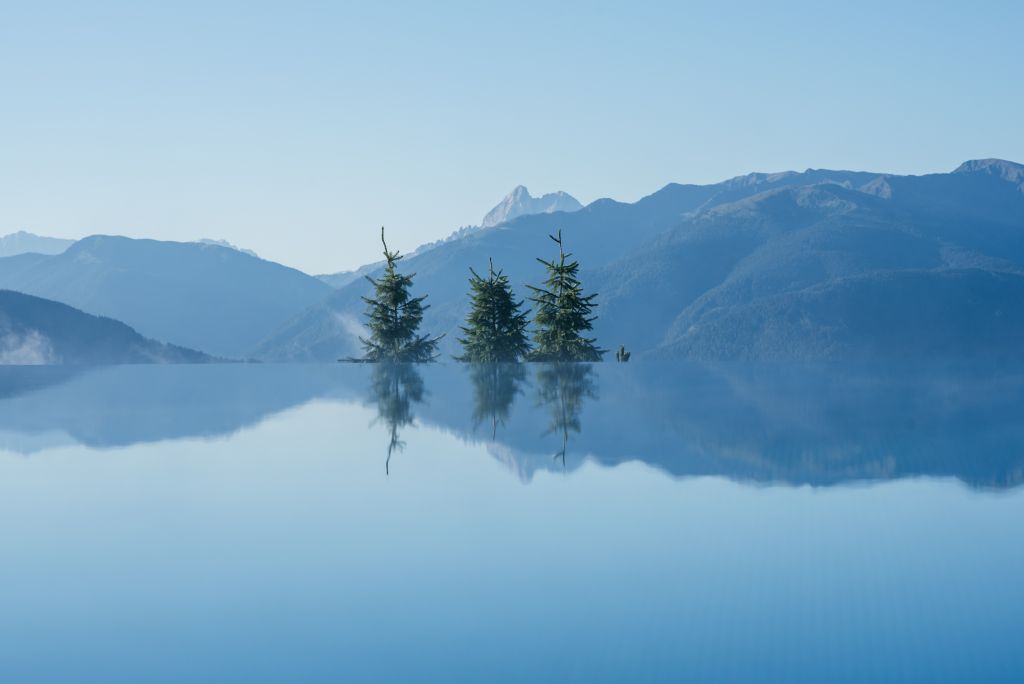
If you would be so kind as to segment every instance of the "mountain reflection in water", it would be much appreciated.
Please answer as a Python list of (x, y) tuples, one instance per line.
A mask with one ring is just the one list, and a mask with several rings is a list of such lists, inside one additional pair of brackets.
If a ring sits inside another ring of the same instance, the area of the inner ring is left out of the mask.
[(954, 477), (975, 488), (1016, 487), (1024, 478), (1024, 367), (963, 366), (880, 366), (763, 364), (634, 363), (624, 364), (422, 365), (321, 365), (123, 366), (79, 369), (24, 367), (0, 368), (0, 448), (26, 454), (66, 442), (101, 448), (190, 437), (217, 438), (257, 424), (271, 416), (317, 399), (372, 406), (387, 432), (385, 471), (393, 469), (392, 456), (403, 447), (402, 432), (423, 425), (447, 430), (468, 441), (483, 442), (526, 482), (539, 470), (573, 471), (587, 460), (608, 466), (639, 460), (675, 476), (717, 475), (741, 481), (822, 485), (917, 476)]

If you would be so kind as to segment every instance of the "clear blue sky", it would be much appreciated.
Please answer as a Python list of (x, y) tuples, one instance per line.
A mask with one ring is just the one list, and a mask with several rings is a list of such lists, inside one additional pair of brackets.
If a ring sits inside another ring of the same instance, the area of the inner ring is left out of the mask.
[(484, 2), (386, 3), (7, 2), (0, 4), (0, 234), (20, 229), (69, 238), (99, 232), (172, 239), (225, 238), (279, 261), (314, 272), (342, 270), (378, 258), (378, 226), (386, 224), (393, 244), (405, 251), (477, 220), (517, 183), (536, 193), (564, 189), (585, 203), (605, 196), (630, 202), (670, 182), (710, 182), (747, 172), (823, 167), (918, 173), (949, 170), (967, 158), (994, 156), (1024, 161), (1024, 73), (1021, 60), (1024, 2), (819, 2), (802, 3)]

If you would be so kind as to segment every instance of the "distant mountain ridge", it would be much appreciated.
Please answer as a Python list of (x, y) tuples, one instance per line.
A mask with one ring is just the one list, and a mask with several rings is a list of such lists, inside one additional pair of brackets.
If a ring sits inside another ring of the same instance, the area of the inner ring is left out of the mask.
[(76, 241), (74, 240), (48, 237), (36, 235), (25, 231), (20, 231), (0, 237), (0, 257), (6, 257), (29, 253), (53, 255), (62, 253)]
[(260, 258), (258, 254), (252, 250), (240, 247), (226, 240), (205, 238), (196, 241), (196, 243), (220, 246), (230, 248), (256, 258)]
[[(624, 344), (639, 355), (717, 359), (740, 358), (806, 359), (859, 358), (874, 354), (905, 357), (916, 353), (915, 344), (929, 342), (920, 349), (934, 355), (1007, 355), (1024, 346), (1024, 335), (1016, 321), (1024, 319), (1024, 305), (1015, 298), (1024, 269), (1024, 193), (1020, 189), (1022, 165), (998, 160), (968, 161), (952, 173), (905, 176), (870, 172), (819, 170), (748, 175), (707, 186), (671, 184), (631, 205), (603, 198), (576, 212), (519, 216), (502, 229), (482, 229), (409, 257), (402, 267), (417, 274), (413, 291), (430, 296), (423, 329), (432, 334), (446, 333), (443, 352), (457, 352), (458, 327), (466, 315), (468, 268), (485, 266), (489, 257), (511, 277), (519, 297), (527, 295), (525, 284), (541, 282), (544, 274), (535, 257), (551, 255), (547, 235), (562, 229), (569, 251), (581, 260), (584, 287), (599, 294), (595, 333), (606, 348)], [(368, 284), (362, 279), (349, 282), (323, 302), (301, 313), (258, 348), (257, 355), (270, 359), (328, 360), (359, 352), (356, 339)], [(887, 328), (869, 325), (872, 305), (887, 322)], [(933, 290), (939, 301), (926, 301)]]
[(251, 256), (232, 248), (209, 244), (132, 239), (114, 236), (91, 236), (78, 241), (62, 254), (49, 256), (26, 254), (0, 259), (0, 287), (59, 301), (92, 314), (107, 316), (125, 322), (143, 335), (227, 358), (245, 359), (257, 344), (300, 311), (322, 300), (332, 289), (326, 284), (297, 270)]
[(216, 360), (198, 351), (159, 342), (144, 337), (128, 326), (112, 319), (90, 315), (61, 303), (7, 290), (0, 290), (0, 365), (83, 365), (139, 363), (206, 363)]
[[(1024, 166), (1004, 160), (982, 159), (965, 162), (951, 172), (916, 176), (837, 170), (748, 174), (707, 186), (671, 184), (631, 204), (602, 198), (577, 211), (524, 214), (493, 227), (462, 230), (408, 254), (402, 268), (417, 273), (413, 293), (429, 295), (423, 332), (444, 333), (443, 354), (457, 352), (458, 328), (466, 316), (468, 268), (485, 268), (489, 257), (509, 275), (520, 298), (545, 275), (535, 258), (551, 256), (547, 235), (562, 229), (569, 250), (580, 260), (585, 289), (598, 292), (595, 333), (607, 349), (623, 344), (637, 357), (716, 359), (834, 359), (1007, 356), (1024, 347), (1024, 314), (1019, 279), (1024, 276)], [(379, 272), (377, 264), (319, 279), (220, 245), (91, 236), (54, 255), (26, 252), (0, 259), (0, 287), (59, 301), (88, 312), (122, 320), (143, 335), (229, 358), (330, 361), (358, 353), (365, 297), (371, 287), (362, 276)]]
[(337, 273), (316, 275), (318, 279), (334, 288), (340, 288), (366, 276), (380, 268), (383, 262), (375, 262), (375, 263), (364, 265), (357, 269), (350, 271), (343, 271)]
[[(492, 227), (524, 215), (562, 211), (570, 212), (580, 210), (583, 206), (570, 195), (561, 191), (546, 194), (538, 198), (532, 197), (524, 186), (520, 185), (487, 213), (479, 226), (470, 225), (461, 227), (442, 239), (422, 244), (406, 256), (411, 257), (424, 253), (441, 245), (464, 239), (485, 228)], [(334, 273), (317, 275), (317, 278), (335, 288), (340, 288), (363, 278), (382, 266), (383, 261), (370, 263), (353, 270)]]

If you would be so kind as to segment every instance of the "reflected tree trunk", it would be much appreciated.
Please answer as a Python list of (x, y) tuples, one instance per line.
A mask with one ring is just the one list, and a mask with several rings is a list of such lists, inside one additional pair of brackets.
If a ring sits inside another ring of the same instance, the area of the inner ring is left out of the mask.
[(385, 423), (389, 432), (389, 440), (385, 465), (386, 476), (390, 474), (390, 460), (394, 453), (403, 449), (405, 445), (400, 436), (400, 428), (410, 425), (414, 422), (415, 418), (412, 408), (414, 404), (422, 402), (425, 393), (422, 377), (414, 364), (382, 362), (374, 365), (371, 381), (370, 401), (377, 406), (377, 420)]
[(522, 387), (526, 379), (526, 369), (521, 363), (482, 363), (470, 365), (470, 376), (474, 391), (473, 425), (475, 430), (486, 420), (491, 424), (491, 441), (496, 439), (497, 427), (507, 421), (516, 397), (523, 392)]
[(551, 420), (546, 434), (559, 433), (562, 438), (561, 449), (552, 458), (562, 461), (563, 470), (566, 466), (566, 457), (570, 434), (581, 432), (582, 427), (580, 419), (585, 399), (598, 399), (595, 374), (592, 365), (584, 363), (561, 362), (540, 364), (537, 372), (538, 404), (549, 408)]

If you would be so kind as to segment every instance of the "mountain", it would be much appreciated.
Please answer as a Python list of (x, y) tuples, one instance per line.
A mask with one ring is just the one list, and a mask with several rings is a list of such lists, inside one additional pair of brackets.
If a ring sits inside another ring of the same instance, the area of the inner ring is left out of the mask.
[[(527, 215), (446, 243), (402, 261), (403, 270), (416, 273), (413, 294), (428, 294), (424, 332), (445, 334), (442, 351), (457, 352), (458, 327), (466, 315), (468, 267), (485, 268), (489, 256), (508, 274), (521, 297), (545, 276), (536, 258), (556, 255), (547, 235), (561, 229), (569, 251), (580, 260), (584, 287), (599, 294), (595, 333), (608, 349), (623, 344), (638, 356), (717, 359), (752, 358), (792, 359), (903, 358), (921, 353), (954, 357), (960, 354), (1005, 356), (1024, 346), (1019, 320), (1024, 319), (1024, 301), (1016, 297), (1024, 270), (1024, 194), (1021, 190), (1022, 165), (996, 160), (966, 162), (954, 172), (919, 176), (823, 170), (746, 175), (713, 185), (670, 185), (630, 205), (603, 198), (573, 213)], [(256, 354), (267, 359), (327, 360), (358, 353), (357, 339), (368, 283), (356, 279), (298, 316), (260, 346)]]
[(225, 240), (209, 239), (201, 239), (196, 242), (202, 244), (213, 245), (225, 247), (235, 250), (256, 258), (259, 258), (258, 254), (251, 250), (237, 246), (230, 242)]
[(697, 213), (624, 258), (596, 270), (591, 284), (605, 293), (604, 319), (597, 323), (597, 332), (659, 356), (712, 359), (809, 359), (936, 356), (1014, 355), (1024, 339), (1019, 323), (1024, 312), (1015, 297), (1024, 269), (1024, 194), (1000, 177), (982, 173), (880, 178), (856, 188), (829, 183), (776, 189)]
[(60, 301), (93, 314), (108, 316), (125, 322), (146, 336), (230, 358), (245, 358), (255, 345), (298, 312), (321, 300), (332, 288), (317, 279), (290, 268), (217, 245), (140, 240), (109, 236), (92, 236), (77, 242), (61, 255), (47, 256), (28, 254), (0, 259), (0, 287)]
[(1010, 359), (1020, 356), (1024, 333), (1024, 275), (977, 269), (941, 269), (933, 271), (898, 271), (853, 276), (788, 293), (760, 297), (712, 315), (693, 317), (669, 331), (666, 342), (657, 351), (659, 356), (713, 359), (869, 360), (873, 358), (945, 358), (961, 360), (990, 357)]
[(343, 287), (372, 273), (381, 267), (384, 261), (365, 265), (355, 270), (339, 272), (338, 273), (317, 275), (316, 278), (336, 289)]
[(63, 252), (75, 242), (74, 240), (40, 236), (22, 231), (0, 237), (0, 257), (14, 256), (26, 253), (33, 253), (51, 255), (59, 254)]
[[(487, 213), (480, 226), (463, 226), (442, 239), (420, 245), (407, 256), (420, 255), (439, 246), (467, 238), (483, 229), (501, 224), (520, 216), (547, 213), (576, 211), (582, 208), (581, 204), (569, 194), (560, 191), (537, 198), (532, 197), (524, 186), (517, 186), (504, 200)], [(362, 280), (385, 263), (381, 261), (362, 266), (359, 269), (315, 276), (334, 288), (339, 289), (357, 280)]]
[(486, 214), (479, 225), (484, 228), (493, 227), (524, 215), (540, 214), (558, 212), (573, 212), (583, 208), (577, 200), (567, 193), (560, 191), (543, 195), (536, 198), (532, 197), (526, 187), (519, 185), (497, 205)]
[(144, 337), (128, 326), (112, 319), (90, 315), (61, 303), (7, 290), (0, 290), (0, 365), (78, 365), (144, 363), (203, 363), (214, 361), (212, 357), (194, 350), (161, 343)]
[(979, 160), (974, 160), (966, 162), (956, 169), (954, 173), (964, 174), (977, 173), (986, 173), (1016, 185), (1018, 189), (1024, 192), (1024, 166), (1003, 160), (990, 158)]

